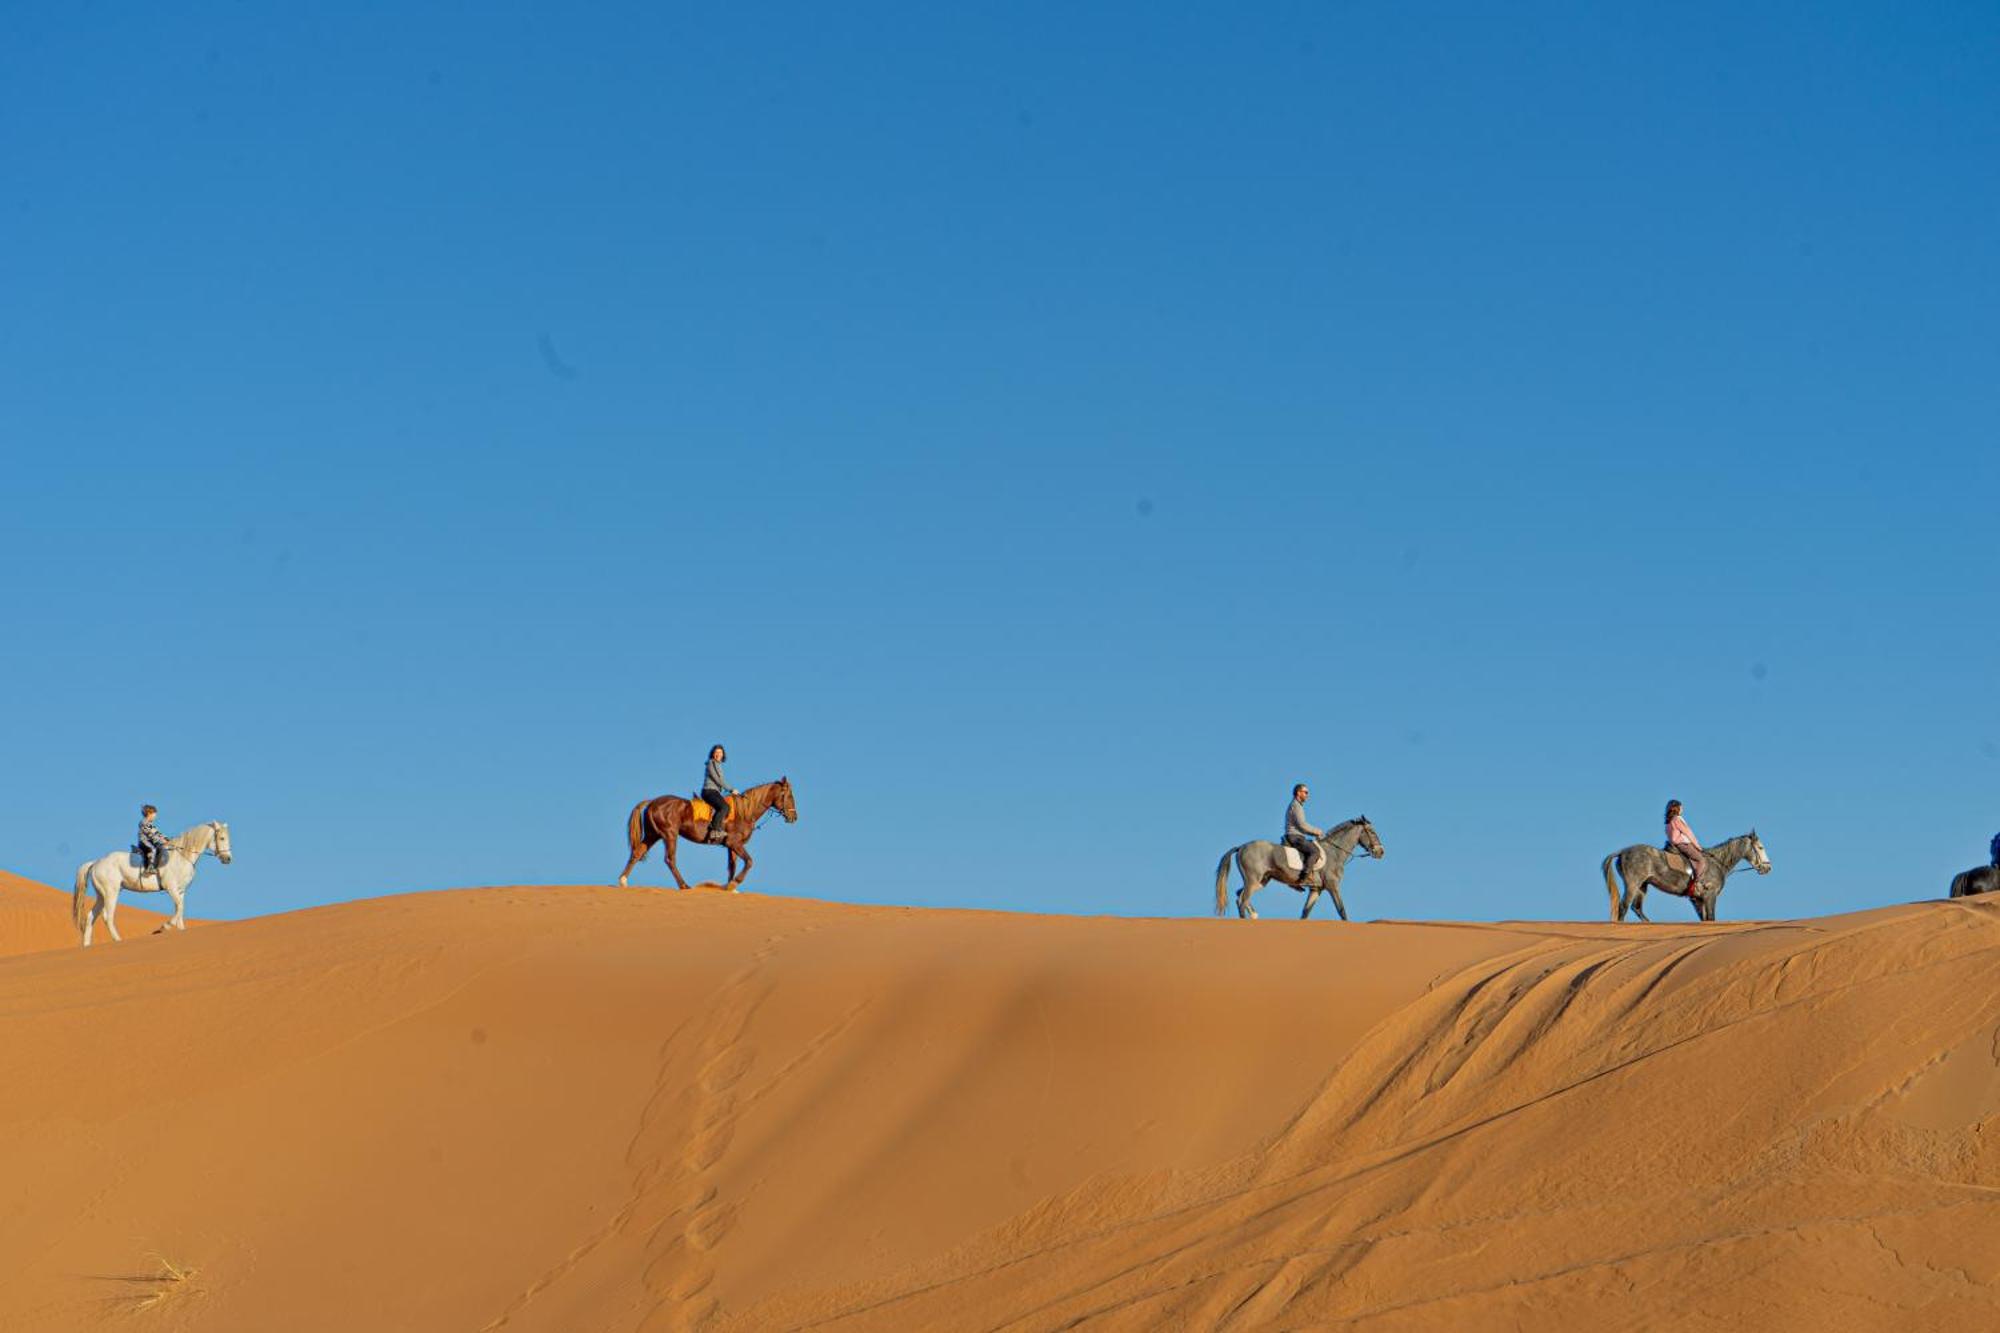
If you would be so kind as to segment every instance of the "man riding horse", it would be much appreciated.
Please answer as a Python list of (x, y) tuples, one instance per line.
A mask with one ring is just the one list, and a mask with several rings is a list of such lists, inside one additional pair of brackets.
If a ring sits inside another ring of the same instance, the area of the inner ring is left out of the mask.
[(1285, 819), (1283, 845), (1299, 850), (1303, 859), (1303, 868), (1299, 876), (1301, 883), (1310, 883), (1325, 863), (1327, 853), (1319, 840), (1325, 836), (1325, 831), (1309, 823), (1305, 816), (1305, 806), (1310, 794), (1308, 785), (1302, 782), (1295, 785)]

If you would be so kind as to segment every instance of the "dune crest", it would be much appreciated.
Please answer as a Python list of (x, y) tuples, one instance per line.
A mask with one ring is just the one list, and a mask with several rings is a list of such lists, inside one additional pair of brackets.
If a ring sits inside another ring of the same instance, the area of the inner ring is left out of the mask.
[[(1320, 1326), (1577, 1328), (1710, 1322), (1763, 1327), (1990, 1328), (2000, 1316), (2000, 1064), (2000, 905), (1964, 899), (1805, 922), (1655, 925), (1139, 921), (856, 907), (747, 894), (523, 888), (412, 894), (0, 962), (0, 1012), (16, 1078), (0, 1081), (0, 1168), (17, 1206), (0, 1213), (0, 1327), (93, 1327), (111, 1303), (165, 1290), (206, 1329), (655, 1329)], [(154, 1260), (190, 1276), (169, 1288)]]

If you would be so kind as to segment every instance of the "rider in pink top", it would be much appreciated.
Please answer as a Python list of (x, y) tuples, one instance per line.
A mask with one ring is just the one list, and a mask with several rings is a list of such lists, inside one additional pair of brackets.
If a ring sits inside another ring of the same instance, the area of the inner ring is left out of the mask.
[(1682, 801), (1670, 800), (1666, 808), (1666, 848), (1684, 856), (1690, 864), (1691, 872), (1687, 891), (1691, 896), (1699, 883), (1705, 862), (1699, 843), (1682, 814)]

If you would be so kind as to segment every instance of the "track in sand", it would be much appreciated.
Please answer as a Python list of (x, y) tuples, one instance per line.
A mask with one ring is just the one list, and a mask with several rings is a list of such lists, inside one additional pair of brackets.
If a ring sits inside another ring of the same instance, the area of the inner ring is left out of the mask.
[[(2000, 904), (1937, 901), (1806, 922), (1658, 925), (1136, 921), (854, 907), (783, 898), (588, 888), (501, 888), (375, 899), (94, 948), (21, 953), (16, 918), (0, 911), (0, 1144), (0, 1328), (340, 1329), (1195, 1328), (1991, 1328), (2000, 1320)], [(167, 1285), (155, 1255), (194, 1272)]]

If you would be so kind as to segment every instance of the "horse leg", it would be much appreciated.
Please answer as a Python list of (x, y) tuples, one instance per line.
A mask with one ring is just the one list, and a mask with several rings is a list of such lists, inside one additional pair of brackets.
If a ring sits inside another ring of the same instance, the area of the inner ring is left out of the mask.
[(173, 918), (161, 928), (162, 932), (170, 927), (181, 931), (185, 931), (184, 911), (186, 886), (170, 887), (168, 891), (174, 905)]
[[(748, 875), (753, 863), (746, 846), (741, 844), (733, 838), (728, 844), (730, 857), (730, 877), (724, 886), (725, 891), (733, 893), (738, 891), (738, 887)], [(734, 861), (739, 855), (743, 863), (740, 873), (734, 868)]]
[(633, 868), (645, 860), (652, 847), (652, 842), (642, 842), (640, 846), (631, 850), (628, 860), (617, 881), (619, 887), (629, 887), (628, 878)]
[(1337, 882), (1326, 886), (1331, 897), (1341, 921), (1345, 922), (1349, 920)]
[(1648, 885), (1647, 881), (1642, 880), (1636, 887), (1628, 887), (1630, 898), (1630, 910), (1632, 914), (1638, 921), (1650, 924), (1650, 919), (1644, 911), (1644, 899)]
[(88, 948), (91, 944), (96, 920), (103, 913), (103, 892), (93, 884), (92, 889), (94, 900), (91, 907), (85, 916), (82, 932), (82, 946)]
[(121, 886), (114, 882), (109, 888), (100, 890), (99, 897), (100, 908), (106, 927), (114, 941), (121, 941), (122, 937), (115, 924), (115, 914)]
[(1262, 887), (1265, 878), (1261, 875), (1253, 877), (1246, 868), (1244, 874), (1244, 884), (1237, 894), (1237, 905), (1240, 919), (1258, 919), (1258, 915), (1251, 903), (1251, 899), (1256, 889)]
[(662, 841), (667, 862), (679, 889), (685, 892), (689, 887), (677, 867), (676, 849), (677, 837), (671, 830), (664, 834)]
[(1307, 920), (1322, 890), (1316, 886), (1308, 890), (1300, 920)]

